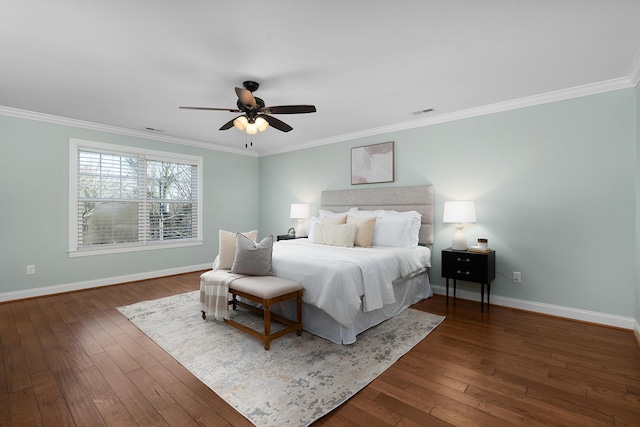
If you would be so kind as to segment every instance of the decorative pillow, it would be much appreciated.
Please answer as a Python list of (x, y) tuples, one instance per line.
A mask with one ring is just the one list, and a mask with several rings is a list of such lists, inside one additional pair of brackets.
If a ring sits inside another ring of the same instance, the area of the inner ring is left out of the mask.
[(231, 268), (231, 273), (258, 276), (262, 276), (273, 275), (272, 266), (272, 258), (273, 236), (268, 236), (260, 242), (257, 243), (240, 233), (237, 234), (235, 259)]
[(347, 220), (347, 224), (355, 224), (357, 228), (354, 242), (354, 246), (357, 246), (367, 248), (371, 247), (373, 238), (374, 231), (374, 227), (376, 223), (376, 217), (361, 217), (348, 216)]
[[(223, 230), (219, 230), (219, 256), (217, 268), (226, 270), (231, 268), (234, 261), (236, 250), (236, 233)], [(257, 238), (257, 230), (251, 230), (253, 231), (241, 233), (255, 242)]]
[(326, 217), (338, 217), (349, 214), (347, 213), (349, 212), (336, 213), (331, 211), (323, 210), (319, 210), (319, 217), (320, 219), (324, 219)]
[(348, 247), (353, 247), (357, 228), (355, 224), (328, 224), (318, 223), (315, 227), (313, 243), (335, 246)]
[(345, 224), (347, 219), (347, 214), (343, 214), (345, 215), (335, 216), (330, 216), (322, 218), (322, 223), (325, 224)]
[[(328, 224), (332, 223), (337, 224), (342, 224), (346, 223), (347, 213), (336, 213), (329, 211), (323, 210), (319, 210), (319, 217), (311, 217), (308, 236), (309, 241), (313, 242), (314, 229), (316, 224), (320, 223), (324, 223)], [(329, 222), (331, 221), (337, 221), (335, 222)]]

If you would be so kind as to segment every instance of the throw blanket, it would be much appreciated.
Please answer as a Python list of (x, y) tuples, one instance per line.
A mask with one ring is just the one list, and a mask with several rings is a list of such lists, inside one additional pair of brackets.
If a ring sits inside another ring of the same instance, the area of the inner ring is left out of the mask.
[(213, 270), (203, 273), (200, 277), (200, 292), (201, 310), (205, 312), (207, 316), (212, 316), (217, 320), (229, 319), (228, 299), (229, 287), (230, 283), (234, 280), (246, 276), (232, 273), (227, 270)]

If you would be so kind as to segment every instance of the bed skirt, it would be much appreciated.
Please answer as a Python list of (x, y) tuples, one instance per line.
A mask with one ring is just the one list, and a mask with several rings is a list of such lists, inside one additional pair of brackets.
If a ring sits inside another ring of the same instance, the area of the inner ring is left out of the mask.
[[(429, 297), (433, 296), (427, 273), (425, 272), (414, 277), (394, 282), (394, 291), (396, 302), (392, 304), (388, 304), (379, 309), (368, 312), (361, 311), (356, 317), (352, 326), (348, 327), (341, 325), (323, 311), (314, 306), (303, 302), (302, 317), (304, 330), (338, 344), (353, 344), (358, 334), (396, 315), (411, 305)], [(293, 301), (284, 301), (273, 306), (271, 311), (289, 318), (295, 318), (296, 308)]]

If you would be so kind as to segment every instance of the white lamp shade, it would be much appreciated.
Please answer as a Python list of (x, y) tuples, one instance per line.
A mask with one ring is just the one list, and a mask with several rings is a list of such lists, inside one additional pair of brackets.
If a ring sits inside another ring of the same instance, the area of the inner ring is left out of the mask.
[(234, 126), (239, 130), (244, 131), (248, 134), (253, 135), (259, 132), (263, 132), (265, 130), (269, 127), (268, 121), (261, 117), (258, 117), (257, 119), (249, 121), (249, 119), (244, 115), (236, 118), (233, 122)]
[(256, 127), (259, 132), (262, 132), (268, 128), (269, 124), (264, 118), (260, 117), (258, 117), (255, 122)]
[(443, 217), (443, 222), (448, 223), (456, 223), (457, 230), (453, 238), (451, 248), (455, 250), (467, 250), (468, 248), (466, 237), (464, 236), (462, 223), (476, 223), (476, 218), (475, 205), (473, 201), (450, 201), (445, 203)]
[(310, 206), (307, 204), (291, 204), (290, 214), (290, 218), (293, 219), (305, 219), (310, 218)]
[(236, 118), (233, 123), (236, 128), (242, 131), (243, 130), (245, 130), (248, 124), (248, 120), (247, 120), (246, 116), (240, 116)]
[(252, 135), (256, 134), (258, 132), (258, 128), (255, 123), (249, 123), (246, 128), (246, 133)]
[(448, 223), (476, 223), (476, 218), (475, 205), (473, 201), (450, 201), (445, 203), (444, 207), (443, 222)]

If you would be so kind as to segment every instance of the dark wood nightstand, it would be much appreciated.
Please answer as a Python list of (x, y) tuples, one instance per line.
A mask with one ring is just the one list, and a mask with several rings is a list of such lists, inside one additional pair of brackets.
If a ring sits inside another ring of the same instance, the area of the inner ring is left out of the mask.
[(465, 250), (454, 250), (450, 248), (442, 250), (442, 264), (441, 271), (442, 277), (446, 278), (446, 300), (448, 306), (449, 288), (449, 278), (454, 280), (453, 296), (455, 303), (457, 279), (481, 284), (481, 312), (483, 312), (484, 302), (484, 287), (487, 286), (487, 306), (489, 309), (490, 287), (490, 283), (495, 277), (495, 251), (492, 250), (486, 253), (477, 252), (473, 252)]
[(288, 234), (286, 235), (277, 235), (277, 241), (284, 240), (290, 240), (299, 238), (303, 238), (302, 236), (298, 237), (299, 236), (289, 236)]

